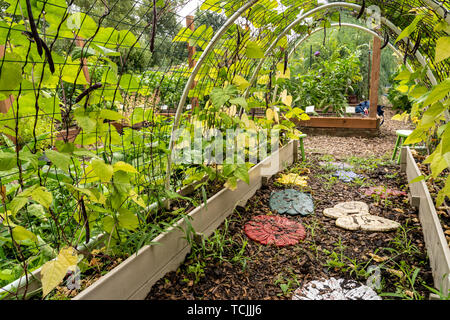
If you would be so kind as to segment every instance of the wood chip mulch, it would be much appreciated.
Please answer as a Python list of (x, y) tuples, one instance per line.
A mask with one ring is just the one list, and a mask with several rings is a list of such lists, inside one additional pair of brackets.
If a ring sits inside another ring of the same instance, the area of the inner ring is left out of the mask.
[[(406, 190), (405, 182), (406, 178), (400, 171), (398, 165), (390, 163), (379, 164), (368, 170), (356, 167), (354, 171), (365, 177), (365, 185), (344, 182), (337, 180), (330, 183), (332, 172), (326, 170), (318, 164), (322, 159), (320, 155), (308, 152), (306, 164), (297, 163), (283, 173), (304, 171), (307, 166), (309, 170), (308, 188), (292, 187), (300, 191), (312, 193), (315, 206), (315, 215), (288, 217), (302, 224), (306, 230), (306, 238), (295, 245), (283, 247), (262, 245), (249, 239), (244, 232), (244, 225), (257, 215), (277, 214), (269, 209), (269, 199), (272, 192), (287, 188), (276, 183), (277, 174), (251, 198), (244, 207), (237, 207), (226, 223), (222, 224), (217, 231), (221, 239), (229, 239), (220, 258), (214, 250), (201, 254), (199, 250), (194, 255), (188, 256), (184, 264), (175, 271), (167, 274), (153, 285), (147, 299), (166, 299), (171, 300), (184, 299), (235, 299), (242, 300), (249, 299), (268, 300), (291, 299), (295, 289), (312, 280), (335, 278), (353, 279), (365, 284), (369, 275), (365, 272), (371, 266), (377, 266), (381, 269), (382, 287), (377, 293), (384, 292), (393, 293), (399, 290), (407, 298), (428, 297), (429, 292), (423, 285), (433, 286), (433, 280), (425, 248), (422, 231), (416, 210), (410, 206), (406, 197), (402, 195), (382, 199), (365, 195), (364, 188), (381, 185), (396, 190)], [(334, 219), (323, 216), (323, 209), (332, 207), (338, 203), (351, 200), (367, 202), (370, 213), (399, 222), (403, 226), (396, 231), (384, 232), (346, 231), (336, 226)], [(416, 268), (420, 268), (413, 291), (408, 286), (408, 277)]]

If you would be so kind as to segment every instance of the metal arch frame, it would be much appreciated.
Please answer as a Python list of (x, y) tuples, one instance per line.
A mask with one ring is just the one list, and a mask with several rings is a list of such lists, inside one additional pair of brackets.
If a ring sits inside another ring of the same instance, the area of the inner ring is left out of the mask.
[[(348, 27), (361, 30), (362, 31), (377, 37), (382, 40), (384, 39), (379, 34), (368, 28), (363, 26), (349, 23), (334, 23), (330, 25), (331, 28), (338, 27)], [(300, 46), (314, 34), (324, 29), (324, 27), (315, 28), (311, 33), (300, 39), (296, 42), (291, 50), (288, 55), (288, 60), (289, 62), (295, 52), (298, 48)], [(403, 53), (393, 46), (389, 41), (387, 45), (400, 57), (404, 57)], [(274, 100), (277, 93), (278, 85), (275, 85), (273, 98)], [(407, 61), (406, 66), (410, 72), (413, 72), (413, 69)]]
[[(352, 9), (361, 10), (361, 6), (357, 4), (342, 2), (336, 2), (323, 5), (315, 8), (303, 14), (286, 27), (279, 35), (271, 44), (266, 51), (263, 57), (259, 62), (255, 69), (249, 82), (249, 86), (246, 90), (244, 94), (244, 98), (248, 98), (250, 92), (250, 88), (254, 85), (256, 78), (262, 66), (266, 59), (272, 52), (278, 42), (295, 26), (300, 23), (309, 16), (319, 11), (330, 8), (337, 7), (347, 7)], [(427, 67), (427, 75), (430, 81), (433, 85), (437, 84), (436, 78), (435, 78), (423, 56), (419, 51), (416, 51), (415, 55), (420, 64), (424, 67)], [(398, 35), (401, 33), (401, 30), (397, 27), (390, 21), (383, 17), (381, 17), (381, 23), (384, 24)], [(416, 43), (410, 40), (409, 43), (411, 49), (413, 49)], [(242, 114), (243, 110), (241, 107), (240, 114)], [(365, 9), (366, 14), (369, 9)], [(409, 39), (406, 36), (405, 39)]]
[[(181, 115), (181, 111), (184, 105), (191, 86), (199, 70), (207, 56), (230, 26), (249, 8), (255, 4), (260, 0), (250, 0), (232, 15), (218, 31), (210, 41), (200, 57), (189, 78), (186, 84), (179, 102), (174, 119), (169, 146), (169, 153), (166, 174), (166, 178), (165, 185), (168, 190), (170, 187), (171, 161), (171, 155), (174, 145), (174, 134), (178, 127)], [(256, 77), (260, 70), (266, 58), (273, 50), (278, 42), (295, 26), (311, 15), (325, 9), (337, 7), (345, 7), (358, 10), (361, 10), (361, 6), (357, 4), (342, 2), (335, 2), (326, 4), (315, 8), (303, 14), (291, 23), (279, 34), (266, 51), (264, 57), (259, 62), (249, 82), (249, 86), (244, 93), (244, 98), (247, 98), (251, 88), (254, 84)], [(422, 66), (427, 66), (427, 75), (433, 85), (438, 84), (423, 56), (417, 51), (415, 55), (417, 59)], [(380, 21), (387, 26), (398, 35), (402, 31), (391, 22), (382, 16)], [(436, 10), (438, 14), (444, 17), (444, 13), (443, 9), (431, 0), (425, 0), (429, 6)], [(413, 41), (409, 41), (410, 49), (414, 48), (415, 44)], [(241, 107), (240, 113), (241, 115), (243, 110)], [(364, 10), (367, 14), (368, 9)], [(447, 22), (449, 18), (445, 17)]]
[[(336, 27), (348, 27), (358, 29), (362, 31), (377, 37), (382, 40), (384, 38), (372, 30), (366, 27), (354, 24), (348, 23), (334, 23), (329, 26), (333, 28)], [(294, 44), (294, 46), (291, 50), (288, 55), (288, 61), (289, 61), (294, 53), (301, 44), (314, 34), (324, 29), (324, 27), (320, 27), (315, 29), (311, 32), (311, 33), (302, 38)], [(400, 51), (394, 46), (389, 42), (388, 42), (387, 46), (389, 46), (395, 53), (401, 57), (405, 55)], [(414, 71), (413, 70), (409, 63), (407, 63), (407, 67), (410, 71)]]

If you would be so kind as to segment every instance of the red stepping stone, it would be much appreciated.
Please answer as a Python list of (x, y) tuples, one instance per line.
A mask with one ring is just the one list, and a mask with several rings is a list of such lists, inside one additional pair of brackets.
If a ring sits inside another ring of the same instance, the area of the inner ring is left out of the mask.
[(260, 215), (255, 217), (244, 226), (244, 230), (247, 236), (251, 239), (265, 245), (274, 244), (279, 247), (290, 245), (294, 245), (306, 237), (306, 232), (304, 227), (299, 223), (288, 218), (279, 216)]

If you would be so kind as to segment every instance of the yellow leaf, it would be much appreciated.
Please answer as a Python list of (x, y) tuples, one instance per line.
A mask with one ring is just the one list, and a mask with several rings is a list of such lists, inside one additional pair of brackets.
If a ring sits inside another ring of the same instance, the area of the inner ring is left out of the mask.
[(284, 67), (284, 63), (279, 63), (277, 66), (276, 80), (277, 79), (290, 79), (290, 69), (288, 68), (287, 67), (285, 72)]
[(43, 265), (41, 271), (41, 278), (43, 294), (44, 297), (48, 295), (55, 287), (59, 285), (64, 278), (69, 269), (73, 268), (76, 266), (78, 258), (73, 248), (69, 247), (70, 248), (65, 248), (60, 251), (56, 259), (48, 262)]
[(274, 120), (274, 111), (270, 108), (269, 107), (266, 111), (266, 118), (269, 122), (270, 121)]
[(285, 105), (290, 107), (292, 103), (292, 96), (291, 96), (287, 94), (287, 90), (283, 90), (283, 91), (280, 95), (281, 100), (284, 105), (285, 103)]
[(119, 161), (113, 165), (113, 172), (122, 171), (128, 172), (131, 173), (138, 173), (138, 171), (131, 165), (122, 161)]
[(257, 81), (258, 84), (264, 85), (268, 83), (269, 81), (270, 80), (268, 75), (264, 75), (260, 77), (259, 77)]
[(369, 253), (369, 256), (371, 256), (373, 260), (379, 263), (379, 262), (383, 262), (389, 259), (387, 258), (389, 257), (381, 257), (375, 254), (371, 253)]
[(241, 90), (245, 90), (248, 86), (249, 88), (250, 83), (244, 78), (242, 76), (236, 75), (233, 80), (233, 84), (237, 85), (237, 87)]

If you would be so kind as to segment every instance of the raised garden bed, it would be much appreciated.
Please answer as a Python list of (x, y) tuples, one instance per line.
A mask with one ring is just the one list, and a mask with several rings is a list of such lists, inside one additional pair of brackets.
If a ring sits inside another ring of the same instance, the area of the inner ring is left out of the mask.
[(379, 135), (380, 120), (376, 118), (370, 118), (358, 116), (351, 117), (315, 116), (311, 116), (309, 120), (301, 121), (293, 120), (301, 131), (310, 134), (325, 134), (339, 136), (364, 136), (371, 137)]
[[(207, 200), (206, 204), (201, 205), (190, 212), (186, 221), (183, 217), (165, 232), (153, 239), (153, 244), (142, 247), (139, 251), (128, 258), (77, 295), (73, 300), (83, 300), (100, 299), (105, 300), (118, 299), (122, 300), (129, 299), (144, 299), (153, 284), (168, 272), (176, 269), (190, 250), (190, 246), (186, 238), (186, 231), (190, 224), (197, 233), (208, 236), (213, 232), (234, 209), (239, 204), (244, 205), (247, 200), (261, 187), (263, 178), (276, 173), (294, 162), (298, 155), (298, 145), (296, 141), (292, 141), (249, 170), (250, 184), (239, 181), (236, 190), (223, 189)], [(32, 281), (28, 284), (31, 291), (38, 291), (40, 287), (40, 269), (33, 272)], [(23, 290), (24, 278), (19, 283), (19, 292)], [(180, 193), (186, 195), (187, 191), (183, 189)], [(277, 166), (271, 166), (276, 162)]]
[[(410, 199), (410, 204), (419, 209), (419, 218), (423, 227), (424, 236), (431, 267), (433, 271), (434, 285), (436, 289), (448, 294), (450, 287), (450, 252), (449, 245), (446, 238), (432, 198), (424, 180), (422, 180), (411, 184), (409, 189)], [(401, 157), (401, 168), (405, 171), (409, 182), (423, 174), (420, 170), (409, 147), (403, 147)]]
[(144, 299), (152, 285), (168, 272), (175, 270), (184, 260), (186, 255), (190, 250), (190, 245), (186, 238), (186, 230), (190, 224), (197, 233), (208, 236), (232, 213), (237, 204), (243, 204), (262, 186), (262, 177), (267, 175), (264, 168), (275, 162), (275, 158), (279, 157), (279, 164), (274, 173), (293, 163), (295, 155), (294, 148), (297, 144), (292, 141), (254, 167), (249, 171), (250, 183), (239, 181), (236, 190), (223, 189), (210, 198), (206, 202), (189, 213), (189, 223), (184, 219), (181, 219), (173, 226), (153, 240), (154, 244), (145, 246), (91, 286), (76, 296), (73, 300), (110, 299)]

